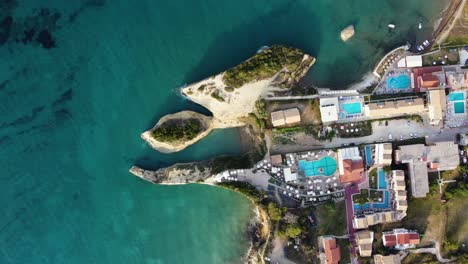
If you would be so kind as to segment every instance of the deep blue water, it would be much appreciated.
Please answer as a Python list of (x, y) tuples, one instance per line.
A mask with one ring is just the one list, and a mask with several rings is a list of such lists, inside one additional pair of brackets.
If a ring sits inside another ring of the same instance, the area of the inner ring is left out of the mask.
[[(104, 0), (68, 1), (5, 0), (0, 2), (0, 203), (3, 213), (0, 219), (0, 263), (237, 263), (246, 250), (245, 227), (252, 215), (252, 208), (246, 199), (234, 193), (205, 186), (155, 186), (137, 179), (127, 172), (134, 163), (156, 168), (179, 162), (204, 159), (223, 154), (240, 154), (239, 140), (236, 130), (217, 131), (201, 142), (177, 154), (163, 155), (152, 150), (139, 138), (140, 133), (149, 128), (163, 115), (185, 109), (206, 111), (180, 97), (177, 88), (223, 70), (247, 58), (263, 45), (284, 44), (298, 47), (319, 58), (308, 78), (318, 84), (338, 88), (360, 79), (386, 50), (431, 33), (429, 17), (435, 17), (442, 8), (442, 0), (429, 5), (425, 0), (399, 1), (300, 0), (218, 1), (213, 0), (195, 1), (108, 1)], [(339, 40), (340, 30), (352, 22), (356, 27), (356, 36), (346, 44)], [(426, 27), (421, 33), (415, 31), (420, 19), (424, 20)], [(386, 25), (391, 22), (397, 23), (397, 30), (389, 31)]]

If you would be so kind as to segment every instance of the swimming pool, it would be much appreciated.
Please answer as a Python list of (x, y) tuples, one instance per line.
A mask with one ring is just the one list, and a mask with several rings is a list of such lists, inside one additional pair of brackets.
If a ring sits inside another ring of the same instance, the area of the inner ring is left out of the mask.
[(387, 189), (387, 183), (385, 179), (385, 173), (382, 168), (378, 168), (378, 189)]
[(315, 161), (313, 161), (299, 160), (299, 169), (304, 171), (305, 176), (309, 177), (316, 176), (330, 176), (334, 174), (336, 170), (337, 166), (336, 160), (330, 157), (324, 157), (320, 159)]
[(366, 161), (367, 165), (371, 166), (373, 163), (372, 158), (371, 145), (366, 145), (365, 148)]
[(454, 92), (449, 94), (449, 101), (459, 101), (464, 100), (464, 93), (462, 92)]
[(454, 113), (457, 114), (465, 113), (465, 103), (463, 102), (454, 102)]
[(388, 77), (386, 81), (388, 90), (389, 89), (399, 89), (401, 90), (406, 89), (410, 87), (410, 79), (408, 76), (404, 75), (398, 75), (400, 76), (392, 77)]
[(354, 211), (361, 210), (366, 210), (370, 209), (370, 204), (368, 203), (363, 204), (365, 205), (353, 204), (354, 210)]
[(355, 102), (353, 103), (345, 103), (341, 104), (341, 108), (347, 113), (345, 114), (357, 114), (362, 112), (361, 102)]

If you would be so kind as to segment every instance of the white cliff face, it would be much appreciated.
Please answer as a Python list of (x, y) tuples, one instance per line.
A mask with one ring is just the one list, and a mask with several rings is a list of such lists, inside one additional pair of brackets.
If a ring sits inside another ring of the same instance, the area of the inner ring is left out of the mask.
[[(274, 78), (259, 81), (246, 84), (239, 88), (233, 88), (234, 90), (230, 92), (226, 91), (226, 86), (223, 81), (224, 72), (215, 76), (183, 88), (182, 93), (187, 96), (190, 100), (203, 106), (212, 112), (214, 117), (229, 126), (235, 126), (239, 123), (238, 119), (244, 117), (253, 112), (256, 101), (262, 97), (266, 97), (269, 91), (273, 89), (270, 85)], [(224, 99), (221, 101), (213, 98), (211, 94), (215, 92)]]
[[(278, 71), (275, 75), (270, 78), (248, 83), (238, 88), (231, 88), (226, 85), (223, 80), (224, 72), (196, 83), (190, 85), (185, 87), (181, 90), (184, 95), (192, 101), (201, 105), (211, 111), (216, 119), (228, 127), (244, 125), (238, 119), (247, 116), (254, 111), (255, 104), (259, 99), (274, 95), (274, 91), (286, 91), (280, 86), (283, 84), (288, 84), (288, 86), (303, 77), (308, 70), (314, 63), (315, 59), (309, 55), (305, 54), (302, 61), (302, 65), (294, 72), (288, 72), (289, 78), (284, 79), (280, 75), (286, 71), (285, 69)], [(217, 99), (212, 95), (215, 94), (222, 99)]]

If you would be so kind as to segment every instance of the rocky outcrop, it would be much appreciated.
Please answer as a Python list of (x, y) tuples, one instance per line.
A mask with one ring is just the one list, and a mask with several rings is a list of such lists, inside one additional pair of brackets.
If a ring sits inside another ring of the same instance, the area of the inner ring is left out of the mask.
[[(262, 51), (243, 63), (222, 73), (185, 87), (181, 91), (188, 99), (205, 107), (212, 113), (214, 117), (208, 117), (192, 111), (184, 111), (174, 114), (165, 116), (150, 130), (143, 133), (141, 137), (155, 149), (163, 153), (177, 152), (193, 144), (209, 134), (213, 129), (220, 128), (240, 127), (245, 125), (245, 117), (254, 112), (255, 104), (259, 99), (273, 95), (275, 91), (283, 91), (292, 87), (299, 82), (315, 62), (315, 58), (297, 49), (280, 46), (273, 46)], [(172, 119), (183, 119), (186, 118), (198, 118), (205, 126), (205, 130), (191, 140), (174, 142), (162, 142), (157, 140), (152, 136), (152, 132), (161, 125)], [(227, 80), (240, 85), (230, 86), (226, 84)], [(249, 75), (248, 79), (241, 79), (245, 75)], [(270, 64), (274, 66), (263, 66)]]
[(354, 27), (353, 25), (349, 25), (349, 26), (342, 30), (340, 35), (342, 40), (346, 42), (348, 40), (352, 37), (354, 36), (355, 32)]
[[(222, 122), (215, 118), (203, 115), (199, 113), (191, 111), (183, 111), (176, 113), (167, 115), (161, 118), (155, 126), (151, 129), (141, 134), (141, 138), (147, 142), (151, 147), (163, 153), (167, 153), (176, 152), (182, 150), (191, 145), (195, 143), (206, 136), (214, 129), (238, 126), (240, 126), (243, 124), (227, 124)], [(175, 141), (167, 142), (159, 141), (152, 135), (153, 131), (162, 125), (169, 121), (174, 120), (183, 120), (186, 119), (195, 119), (199, 120), (202, 125), (203, 131), (194, 138), (190, 140), (184, 141)]]
[(132, 166), (129, 171), (136, 176), (141, 178), (147, 181), (158, 184), (182, 184), (202, 182), (211, 183), (212, 181), (212, 172), (209, 161), (200, 161), (202, 162), (184, 163), (176, 164), (169, 167), (156, 170), (149, 170), (143, 169), (137, 166)]

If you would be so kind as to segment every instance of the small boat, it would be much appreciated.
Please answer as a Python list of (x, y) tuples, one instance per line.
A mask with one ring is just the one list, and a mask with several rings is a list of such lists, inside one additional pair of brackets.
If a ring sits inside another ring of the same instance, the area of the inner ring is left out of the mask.
[(421, 21), (418, 25), (418, 29), (422, 29), (422, 24)]
[(388, 27), (392, 29), (394, 29), (396, 26), (393, 24), (388, 24)]

